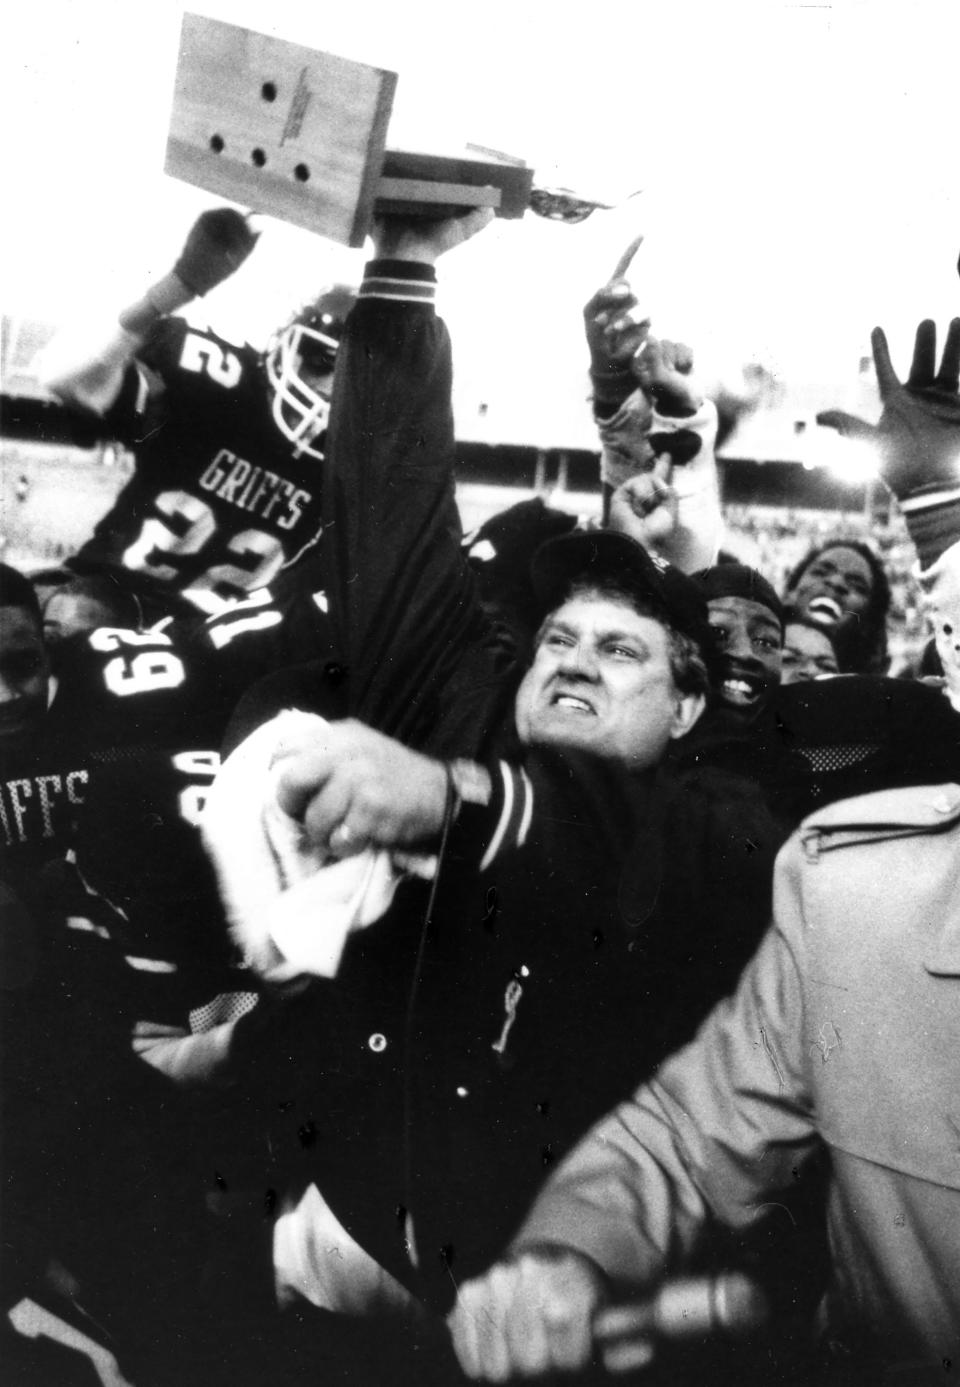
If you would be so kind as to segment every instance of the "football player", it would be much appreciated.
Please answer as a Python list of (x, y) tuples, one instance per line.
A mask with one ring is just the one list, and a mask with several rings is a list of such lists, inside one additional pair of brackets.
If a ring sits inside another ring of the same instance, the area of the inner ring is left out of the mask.
[[(30, 583), (14, 570), (0, 565), (0, 942), (2, 946), (0, 1080), (4, 1137), (5, 1238), (2, 1295), (6, 1307), (28, 1294), (109, 1346), (133, 1378), (190, 1349), (204, 1329), (200, 1287), (210, 1226), (203, 1197), (220, 1170), (235, 1190), (236, 1143), (227, 1135), (216, 1095), (196, 1087), (215, 1071), (236, 1017), (255, 1006), (258, 993), (227, 939), (213, 877), (195, 826), (216, 769), (226, 693), (218, 671), (242, 675), (242, 664), (216, 657), (234, 655), (259, 613), (238, 609), (232, 623), (167, 634), (103, 628), (61, 643), (54, 675), (43, 643), (40, 608)], [(222, 1139), (229, 1153), (223, 1162), (212, 1150)], [(50, 1268), (60, 1268), (51, 1300)]]
[(229, 277), (250, 254), (258, 237), (239, 210), (219, 208), (201, 214), (172, 270), (157, 281), (140, 300), (123, 311), (111, 337), (82, 362), (73, 361), (63, 339), (49, 350), (37, 366), (44, 384), (60, 401), (99, 414), (105, 431), (135, 452), (134, 474), (71, 563), (76, 570), (121, 569), (148, 605), (147, 616), (183, 609), (183, 600), (208, 613), (265, 584), (316, 541), (320, 528), (320, 467), (339, 335), (355, 294), (345, 286), (334, 286), (298, 312), (262, 352), (192, 326), (176, 312)]

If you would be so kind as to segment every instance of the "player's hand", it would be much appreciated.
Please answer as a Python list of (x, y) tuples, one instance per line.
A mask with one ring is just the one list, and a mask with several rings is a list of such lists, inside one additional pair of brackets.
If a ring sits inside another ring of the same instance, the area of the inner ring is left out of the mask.
[(655, 462), (653, 470), (633, 475), (614, 491), (611, 497), (607, 528), (629, 535), (646, 548), (659, 552), (668, 549), (677, 526), (679, 501), (676, 491), (671, 484), (672, 464), (668, 455), (661, 455)]
[(353, 719), (330, 724), (280, 748), (274, 763), (278, 768), (276, 791), (279, 808), (302, 823), (308, 842), (339, 857), (347, 857), (369, 846), (388, 848), (416, 844), (436, 836), (443, 827), (449, 783), (444, 765), (414, 752)]
[(372, 235), (375, 257), (408, 260), (432, 265), (442, 255), (462, 244), (476, 235), (494, 220), (494, 211), (489, 208), (476, 208), (463, 214), (444, 218), (381, 215), (374, 220)]
[(590, 355), (590, 369), (593, 376), (618, 374), (629, 380), (630, 361), (644, 341), (649, 327), (649, 320), (638, 321), (630, 315), (638, 301), (626, 277), (627, 271), (644, 238), (639, 236), (631, 241), (619, 259), (609, 280), (594, 293), (583, 309), (585, 334)]
[(248, 257), (258, 240), (259, 233), (253, 231), (245, 215), (232, 208), (210, 209), (201, 214), (190, 231), (181, 254), (174, 267), (174, 272), (184, 285), (196, 296), (202, 296), (232, 275)]
[(648, 335), (631, 362), (631, 369), (634, 376), (661, 415), (672, 417), (686, 417), (696, 413), (704, 400), (692, 376), (693, 364), (693, 352), (687, 345)]
[(938, 371), (936, 367), (936, 326), (930, 319), (920, 323), (916, 331), (913, 359), (906, 385), (901, 383), (892, 366), (886, 336), (881, 328), (875, 328), (871, 339), (883, 412), (876, 427), (850, 414), (832, 410), (817, 414), (817, 423), (838, 430), (842, 436), (871, 441), (879, 451), (881, 476), (895, 496), (902, 499), (926, 490), (960, 486), (960, 317), (950, 323)]
[(532, 1376), (554, 1371), (575, 1371), (589, 1364), (593, 1351), (592, 1320), (604, 1297), (604, 1281), (593, 1263), (575, 1252), (551, 1254), (524, 1253), (512, 1261), (495, 1265), (485, 1276), (463, 1284), (448, 1321), (460, 1366), (470, 1378), (499, 1382), (518, 1375)]

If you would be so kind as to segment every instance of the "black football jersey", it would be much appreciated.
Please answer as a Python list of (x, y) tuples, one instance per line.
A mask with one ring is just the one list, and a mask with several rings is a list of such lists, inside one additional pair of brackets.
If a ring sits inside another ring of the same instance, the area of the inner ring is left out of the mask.
[[(220, 765), (219, 745), (229, 697), (216, 697), (221, 669), (203, 623), (179, 641), (164, 633), (102, 628), (62, 651), (56, 690), (46, 717), (33, 734), (0, 752), (0, 879), (31, 909), (43, 908), (70, 933), (111, 938), (114, 954), (125, 960), (140, 1016), (176, 1025), (187, 1012), (220, 993), (235, 990), (234, 961), (212, 869), (197, 828), (206, 794)], [(65, 862), (76, 863), (81, 884), (62, 869)]]
[(105, 418), (110, 428), (136, 455), (134, 473), (77, 557), (84, 561), (121, 566), (172, 591), (187, 591), (202, 610), (214, 611), (243, 593), (267, 584), (316, 540), (320, 529), (320, 466), (307, 456), (298, 460), (272, 418), (270, 395), (259, 354), (252, 346), (231, 344), (210, 330), (197, 330), (179, 317), (163, 318), (128, 370), (118, 400)]
[(23, 887), (43, 865), (77, 846), (77, 827), (84, 826), (84, 863), (91, 879), (112, 898), (129, 892), (159, 901), (189, 896), (192, 881), (205, 876), (194, 851), (195, 830), (206, 792), (219, 765), (219, 751), (231, 714), (247, 687), (275, 668), (311, 661), (319, 683), (334, 690), (345, 677), (334, 643), (313, 553), (296, 567), (280, 591), (257, 589), (214, 617), (173, 620), (162, 629), (139, 632), (105, 627), (66, 643), (58, 651), (56, 691), (46, 716), (30, 736), (0, 747), (0, 879)]
[[(210, 698), (215, 675), (198, 639), (175, 650), (173, 638), (161, 632), (136, 632), (103, 628), (62, 648), (55, 691), (47, 715), (32, 734), (0, 749), (0, 860), (5, 878), (54, 857), (73, 847), (97, 781), (112, 778), (115, 767), (148, 759), (167, 768), (162, 778), (155, 776), (151, 794), (156, 806), (154, 838), (158, 845), (173, 819), (194, 824), (202, 804), (202, 791), (216, 772), (223, 714)], [(133, 827), (122, 799), (112, 814), (102, 816), (98, 829), (114, 861), (126, 854)], [(139, 794), (145, 796), (145, 776)]]

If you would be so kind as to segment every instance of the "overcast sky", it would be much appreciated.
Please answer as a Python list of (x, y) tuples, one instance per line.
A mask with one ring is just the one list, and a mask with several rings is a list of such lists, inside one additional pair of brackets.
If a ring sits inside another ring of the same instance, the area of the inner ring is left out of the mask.
[[(908, 356), (914, 322), (928, 314), (943, 322), (960, 310), (959, 4), (952, 0), (820, 5), (647, 2), (564, 5), (557, 0), (352, 1), (339, 5), (302, 0), (195, 0), (185, 8), (398, 72), (390, 143), (444, 149), (469, 141), (503, 149), (532, 163), (542, 183), (567, 182), (616, 197), (642, 187), (641, 195), (574, 228), (533, 218), (499, 225), (442, 265), (443, 308), (454, 335), (461, 396), (516, 401), (540, 421), (581, 411), (584, 389), (580, 305), (637, 230), (648, 237), (635, 262), (635, 285), (662, 335), (689, 339), (708, 377), (757, 359), (789, 380), (832, 380), (849, 387), (874, 321), (888, 326), (898, 360)], [(0, 254), (3, 309), (63, 320), (116, 309), (168, 267), (196, 213), (219, 199), (166, 177), (161, 171), (183, 5), (173, 0), (34, 0), (4, 7), (0, 85), (6, 199)], [(363, 256), (268, 219), (257, 252), (241, 273), (204, 303), (211, 319), (258, 342), (289, 309), (331, 278), (358, 275)]]

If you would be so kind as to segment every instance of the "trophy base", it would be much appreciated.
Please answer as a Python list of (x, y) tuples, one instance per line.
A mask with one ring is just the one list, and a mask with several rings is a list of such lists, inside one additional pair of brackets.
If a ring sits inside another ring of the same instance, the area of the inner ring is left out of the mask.
[(529, 207), (533, 173), (523, 163), (502, 157), (442, 156), (388, 149), (384, 154), (383, 173), (376, 186), (374, 212), (437, 218), (458, 214), (480, 207), (491, 208), (499, 218), (520, 218)]

